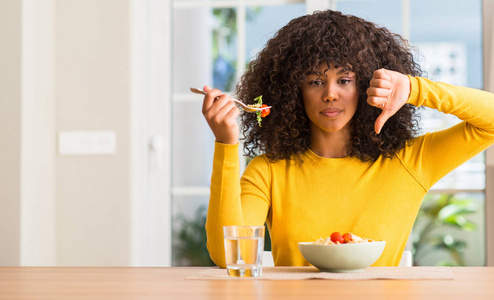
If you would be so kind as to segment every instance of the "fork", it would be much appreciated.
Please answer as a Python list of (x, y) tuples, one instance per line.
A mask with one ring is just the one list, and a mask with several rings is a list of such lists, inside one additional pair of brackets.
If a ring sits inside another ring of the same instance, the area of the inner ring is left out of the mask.
[[(234, 99), (232, 98), (233, 101), (241, 107), (244, 111), (249, 112), (256, 112), (261, 111), (265, 109), (271, 108), (271, 106), (270, 106), (259, 108), (249, 106), (241, 101), (236, 99)], [(200, 89), (196, 88), (190, 88), (191, 92), (198, 94), (206, 95), (207, 93)]]

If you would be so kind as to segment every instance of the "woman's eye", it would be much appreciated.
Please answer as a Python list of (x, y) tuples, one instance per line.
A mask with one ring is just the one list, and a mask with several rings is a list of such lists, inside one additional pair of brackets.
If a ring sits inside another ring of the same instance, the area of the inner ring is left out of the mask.
[(309, 85), (314, 86), (319, 86), (323, 85), (323, 82), (320, 80), (313, 80), (309, 82)]
[(348, 79), (342, 79), (341, 78), (340, 83), (345, 85), (346, 84), (350, 83), (352, 81)]

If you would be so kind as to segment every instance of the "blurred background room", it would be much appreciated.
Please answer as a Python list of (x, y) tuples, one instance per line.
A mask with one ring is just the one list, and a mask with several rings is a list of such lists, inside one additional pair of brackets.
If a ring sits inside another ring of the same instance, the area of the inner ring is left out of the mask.
[[(375, 22), (408, 39), (426, 76), (434, 80), (494, 92), (494, 1), (486, 0), (114, 0), (0, 0), (0, 266), (195, 266), (212, 264), (206, 249), (204, 224), (208, 201), (214, 142), (214, 138), (201, 113), (202, 97), (189, 92), (190, 87), (213, 86), (234, 94), (235, 85), (250, 61), (274, 33), (292, 19), (317, 10), (334, 9)], [(448, 265), (471, 266), (494, 265), (494, 151), (491, 147), (438, 182), (425, 198), (408, 243), (415, 265)], [(458, 118), (422, 109), (422, 132), (449, 127), (458, 122)], [(242, 161), (242, 169), (250, 161), (246, 156)]]

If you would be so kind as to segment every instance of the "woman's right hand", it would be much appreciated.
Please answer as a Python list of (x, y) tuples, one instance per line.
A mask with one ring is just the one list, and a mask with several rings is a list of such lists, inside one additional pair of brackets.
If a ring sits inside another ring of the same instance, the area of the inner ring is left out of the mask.
[(212, 89), (208, 86), (204, 86), (204, 90), (207, 94), (204, 98), (202, 112), (215, 137), (217, 142), (227, 144), (238, 144), (239, 130), (237, 121), (240, 111), (234, 103), (231, 97), (222, 93), (219, 89)]

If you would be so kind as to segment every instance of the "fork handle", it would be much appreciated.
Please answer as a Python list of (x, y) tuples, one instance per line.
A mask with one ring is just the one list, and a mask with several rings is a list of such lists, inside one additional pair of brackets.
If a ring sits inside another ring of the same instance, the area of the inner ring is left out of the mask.
[(190, 91), (197, 94), (207, 95), (208, 94), (204, 91), (196, 88), (192, 88), (191, 86)]
[[(256, 108), (250, 107), (241, 101), (236, 99), (232, 98), (232, 100), (243, 108), (243, 110), (247, 111), (248, 112), (254, 112), (261, 111), (265, 109), (271, 108), (271, 106), (259, 108)], [(204, 91), (197, 88), (192, 88), (191, 86), (190, 91), (197, 94), (207, 95), (208, 94)]]
[[(192, 88), (192, 87), (190, 88), (191, 92), (198, 94), (206, 95), (208, 94), (204, 91), (197, 88)], [(245, 104), (239, 100), (232, 98), (232, 100), (243, 107), (247, 106), (245, 105), (247, 104)]]

